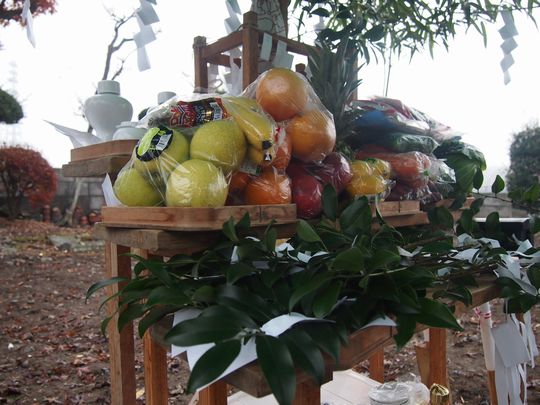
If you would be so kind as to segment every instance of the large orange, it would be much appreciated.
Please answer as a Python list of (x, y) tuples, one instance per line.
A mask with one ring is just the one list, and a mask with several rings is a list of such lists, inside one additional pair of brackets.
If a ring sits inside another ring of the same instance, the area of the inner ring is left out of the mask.
[(292, 141), (292, 155), (299, 160), (306, 162), (320, 162), (334, 149), (336, 138), (335, 126), (332, 118), (319, 110), (310, 110), (292, 119), (288, 124), (286, 130)]
[(296, 73), (286, 68), (272, 68), (263, 74), (256, 85), (256, 99), (259, 105), (278, 122), (292, 118), (305, 109), (308, 99), (308, 85), (306, 81)]
[(292, 199), (290, 181), (286, 174), (283, 174), (272, 168), (268, 168), (263, 170), (260, 176), (253, 177), (248, 184), (245, 190), (244, 199), (246, 204), (251, 205), (287, 204), (291, 203)]
[(275, 155), (271, 162), (267, 163), (263, 162), (263, 167), (268, 167), (270, 166), (276, 168), (279, 172), (284, 172), (289, 164), (291, 158), (292, 152), (292, 141), (290, 136), (283, 130), (283, 138), (278, 140), (276, 144), (276, 150)]

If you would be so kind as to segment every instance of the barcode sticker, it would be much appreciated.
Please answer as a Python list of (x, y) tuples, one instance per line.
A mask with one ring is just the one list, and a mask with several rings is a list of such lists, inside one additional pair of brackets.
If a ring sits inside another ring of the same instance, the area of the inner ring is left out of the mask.
[(213, 108), (214, 112), (214, 120), (218, 120), (222, 119), (223, 115), (223, 111), (220, 105), (216, 102), (210, 102), (210, 106)]
[(156, 150), (162, 151), (166, 149), (169, 143), (169, 141), (172, 135), (172, 133), (167, 133), (169, 134), (161, 135), (159, 140), (155, 147)]

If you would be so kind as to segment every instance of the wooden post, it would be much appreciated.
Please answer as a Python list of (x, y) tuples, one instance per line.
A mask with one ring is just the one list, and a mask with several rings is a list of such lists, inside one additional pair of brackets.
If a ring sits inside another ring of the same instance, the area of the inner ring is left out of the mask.
[(429, 375), (430, 377), (429, 368), (430, 363), (429, 346), (429, 342), (424, 343), (416, 345), (415, 348), (416, 357), (418, 370), (420, 375), (421, 382), (429, 387)]
[(218, 381), (199, 391), (199, 398), (198, 405), (227, 405), (227, 384), (222, 381)]
[(258, 66), (259, 54), (258, 39), (259, 33), (257, 27), (257, 14), (253, 12), (246, 12), (243, 17), (242, 40), (242, 64), (243, 88), (245, 88), (257, 78), (258, 74)]
[(194, 93), (206, 93), (208, 90), (208, 67), (207, 60), (203, 56), (203, 50), (207, 45), (206, 41), (206, 37), (198, 36), (194, 38), (193, 48), (194, 54), (194, 74), (195, 86)]
[(434, 382), (445, 386), (449, 388), (447, 369), (447, 357), (446, 334), (446, 330), (442, 328), (429, 328), (429, 382), (428, 386), (431, 386)]
[[(146, 331), (143, 340), (144, 371), (145, 383), (145, 394), (146, 404), (151, 405), (168, 405), (167, 356), (166, 349), (152, 339), (150, 331)], [(146, 259), (150, 258), (162, 260), (162, 257), (150, 255), (148, 250), (143, 249), (132, 249), (134, 253)]]
[[(119, 315), (114, 315), (108, 326), (110, 363), (111, 393), (111, 403), (114, 405), (131, 405), (136, 403), (135, 355), (134, 354), (134, 342), (133, 327), (132, 323), (126, 325), (122, 331), (118, 331), (117, 321)], [(106, 271), (108, 277), (122, 277), (131, 278), (131, 261), (129, 257), (121, 255), (129, 252), (129, 248), (123, 246), (119, 246), (110, 242), (105, 242), (105, 249)], [(118, 306), (118, 299), (113, 299), (108, 302), (107, 308), (109, 316), (115, 313)], [(107, 287), (107, 292), (109, 296), (118, 292), (119, 288), (123, 288), (123, 284), (114, 284)]]
[(320, 396), (320, 387), (310, 380), (299, 384), (297, 384), (295, 397), (293, 401), (293, 405), (312, 405), (321, 403)]
[(369, 374), (370, 378), (381, 383), (385, 382), (384, 381), (384, 349), (382, 348), (378, 350), (373, 354), (368, 358), (369, 363)]

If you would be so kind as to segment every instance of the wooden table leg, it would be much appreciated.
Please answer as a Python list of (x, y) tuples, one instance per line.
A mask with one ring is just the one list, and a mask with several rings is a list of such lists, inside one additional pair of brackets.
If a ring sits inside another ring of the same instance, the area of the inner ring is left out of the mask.
[(293, 405), (312, 405), (321, 403), (320, 396), (320, 387), (316, 384), (310, 380), (296, 385), (296, 392), (295, 397), (293, 401)]
[(382, 348), (378, 350), (373, 354), (368, 358), (369, 363), (369, 374), (370, 378), (381, 383), (385, 382), (384, 381), (384, 349)]
[(429, 387), (434, 383), (440, 384), (448, 387), (447, 360), (446, 331), (446, 329), (440, 328), (429, 328), (429, 335)]
[[(136, 403), (135, 355), (134, 354), (134, 340), (133, 327), (132, 323), (126, 326), (122, 331), (118, 331), (117, 322), (117, 315), (114, 315), (108, 326), (110, 363), (111, 393), (111, 401), (112, 405), (131, 405)], [(131, 258), (121, 255), (129, 252), (129, 248), (111, 243), (106, 241), (105, 246), (106, 272), (108, 277), (122, 277), (131, 278)], [(109, 316), (116, 311), (118, 304), (118, 300), (114, 299), (109, 301), (107, 307)], [(107, 288), (108, 295), (115, 294), (123, 285), (113, 284)]]
[(227, 405), (227, 384), (222, 381), (218, 381), (199, 391), (199, 400), (198, 405)]
[[(147, 331), (143, 337), (144, 356), (145, 399), (147, 405), (168, 405), (168, 399), (167, 358), (166, 349), (152, 339), (149, 331)], [(147, 250), (139, 249), (133, 249), (133, 253), (147, 259), (150, 258), (161, 261), (163, 258), (159, 256), (150, 255)]]
[(168, 400), (167, 360), (167, 353), (165, 349), (151, 338), (150, 332), (146, 332), (143, 339), (144, 351), (144, 365), (145, 387), (145, 397), (147, 405), (168, 405)]

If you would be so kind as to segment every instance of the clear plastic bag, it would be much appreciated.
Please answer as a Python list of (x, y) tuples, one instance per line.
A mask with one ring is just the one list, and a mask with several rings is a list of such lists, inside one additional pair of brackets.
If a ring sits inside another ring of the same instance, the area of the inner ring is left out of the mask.
[(259, 106), (277, 122), (284, 127), (292, 144), (292, 154), (295, 158), (304, 162), (320, 162), (333, 151), (336, 140), (335, 128), (332, 115), (324, 106), (305, 77), (288, 69), (282, 68), (273, 68), (261, 74), (252, 84), (246, 88), (242, 95), (256, 101)]

